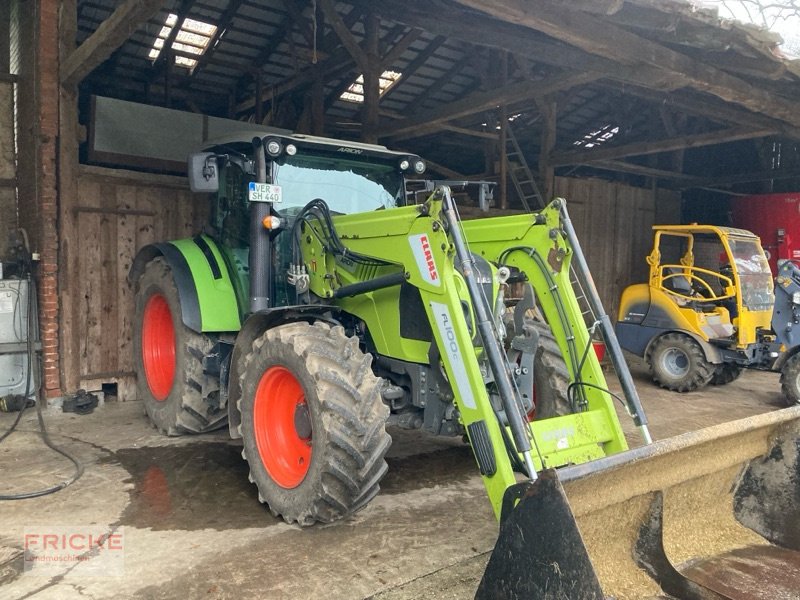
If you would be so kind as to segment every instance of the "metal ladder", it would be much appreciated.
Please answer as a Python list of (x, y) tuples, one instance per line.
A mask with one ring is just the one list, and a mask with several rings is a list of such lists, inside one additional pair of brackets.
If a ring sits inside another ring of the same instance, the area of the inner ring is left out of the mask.
[(530, 212), (532, 206), (545, 207), (545, 202), (517, 140), (510, 122), (506, 126), (506, 159), (508, 166), (508, 170), (515, 188), (525, 210)]

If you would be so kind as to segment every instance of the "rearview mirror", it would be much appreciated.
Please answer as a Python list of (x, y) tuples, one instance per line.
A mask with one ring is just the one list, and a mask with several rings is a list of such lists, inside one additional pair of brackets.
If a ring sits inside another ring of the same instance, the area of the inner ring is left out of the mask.
[(190, 154), (188, 161), (188, 175), (190, 188), (192, 192), (201, 193), (210, 193), (217, 192), (219, 188), (218, 164), (216, 155), (213, 153), (204, 152)]

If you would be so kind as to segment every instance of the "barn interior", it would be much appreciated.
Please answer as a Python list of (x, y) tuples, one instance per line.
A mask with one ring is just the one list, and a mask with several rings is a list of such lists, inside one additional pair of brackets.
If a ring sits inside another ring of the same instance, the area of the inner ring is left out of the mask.
[[(425, 159), (428, 179), (493, 182), (494, 192), (489, 214), (479, 211), (476, 196), (460, 191), (455, 198), (468, 219), (541, 210), (555, 197), (565, 198), (604, 307), (614, 321), (624, 288), (647, 280), (654, 225), (698, 222), (749, 229), (733, 208), (753, 196), (774, 195), (775, 202), (797, 202), (800, 188), (800, 60), (784, 54), (779, 36), (753, 25), (721, 18), (716, 10), (685, 0), (344, 0), (8, 0), (0, 3), (0, 257), (6, 276), (14, 274), (21, 229), (36, 263), (38, 341), (35, 349), (41, 402), (57, 413), (82, 389), (96, 395), (112, 424), (105, 426), (100, 412), (54, 424), (59, 440), (93, 470), (90, 490), (67, 491), (0, 517), (0, 584), (8, 583), (14, 597), (130, 596), (285, 597), (289, 595), (394, 599), (470, 597), (490, 552), (496, 528), (467, 448), (450, 440), (421, 442), (403, 432), (390, 460), (397, 473), (378, 502), (345, 525), (294, 538), (295, 528), (244, 507), (241, 520), (217, 506), (213, 493), (235, 472), (228, 435), (211, 434), (209, 455), (193, 440), (164, 440), (145, 424), (136, 394), (134, 289), (128, 277), (138, 251), (147, 244), (197, 235), (208, 221), (208, 199), (189, 190), (185, 157), (223, 134), (281, 131), (387, 146)], [(126, 526), (130, 561), (124, 578), (81, 583), (57, 577), (40, 581), (20, 575), (19, 522), (35, 520), (43, 511), (57, 511), (73, 520)], [(776, 373), (749, 373), (728, 388), (677, 396), (654, 387), (640, 361), (631, 358), (637, 385), (662, 437), (784, 408)], [(34, 464), (20, 489), (53, 476), (28, 436), (11, 446)], [(256, 494), (246, 482), (224, 496), (233, 508)], [(367, 546), (374, 549), (359, 569), (345, 563)], [(284, 574), (266, 583), (258, 578), (272, 565)], [(97, 513), (88, 496), (108, 485)], [(0, 355), (24, 352), (19, 345), (2, 343)], [(158, 461), (184, 476), (155, 472)], [(33, 432), (36, 419), (29, 412), (22, 427)], [(147, 553), (164, 563), (150, 572)], [(625, 424), (625, 433), (635, 446), (636, 428)], [(15, 373), (6, 387), (25, 385)], [(0, 414), (2, 430), (14, 417)], [(457, 502), (466, 513), (450, 513)]]

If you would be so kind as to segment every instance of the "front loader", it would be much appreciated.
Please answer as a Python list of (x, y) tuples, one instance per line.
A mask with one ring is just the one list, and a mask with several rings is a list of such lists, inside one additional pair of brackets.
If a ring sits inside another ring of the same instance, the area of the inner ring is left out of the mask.
[[(503, 520), (499, 542), (477, 594), (482, 597), (602, 598), (608, 582), (583, 539), (555, 468), (577, 482), (597, 476), (596, 461), (612, 461), (615, 469), (627, 469), (627, 445), (591, 341), (594, 329), (601, 331), (624, 390), (623, 404), (639, 429), (647, 449), (652, 448), (647, 422), (609, 319), (602, 308), (563, 200), (558, 199), (536, 214), (462, 221), (449, 185), (426, 181), (420, 195), (409, 184), (426, 170), (421, 158), (378, 146), (305, 136), (261, 133), (252, 139), (235, 137), (215, 143), (189, 158), (191, 189), (212, 194), (209, 228), (196, 238), (155, 244), (139, 251), (130, 276), (136, 285), (138, 389), (152, 423), (166, 434), (209, 431), (227, 425), (232, 437), (239, 438), (260, 498), (277, 517), (303, 525), (340, 520), (363, 507), (376, 495), (387, 468), (384, 458), (391, 441), (385, 426), (420, 429), (435, 435), (462, 436), (470, 444), (495, 514)], [(570, 281), (571, 264), (581, 278), (596, 318), (587, 329)], [(478, 184), (480, 197), (486, 200), (487, 184)]]

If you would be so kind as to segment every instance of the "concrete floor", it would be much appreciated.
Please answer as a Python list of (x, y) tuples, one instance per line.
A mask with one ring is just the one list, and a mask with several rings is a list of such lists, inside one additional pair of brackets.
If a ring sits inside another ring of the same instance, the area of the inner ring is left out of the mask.
[[(0, 598), (254, 598), (372, 598), (387, 600), (418, 598), (471, 598), (498, 530), (469, 449), (458, 440), (432, 438), (415, 432), (392, 431), (394, 442), (389, 457), (390, 468), (378, 498), (348, 522), (302, 530), (275, 520), (258, 501), (237, 443), (228, 440), (225, 432), (198, 437), (162, 438), (148, 425), (139, 403), (108, 402), (86, 417), (54, 412), (45, 413), (53, 440), (78, 456), (87, 467), (81, 481), (56, 494), (38, 499), (0, 503)], [(730, 386), (681, 395), (657, 389), (638, 365), (633, 366), (637, 384), (656, 439), (784, 407), (776, 374), (748, 372)], [(83, 577), (74, 572), (48, 577), (17, 573), (24, 527), (54, 525), (81, 526), (90, 524), (124, 531), (124, 575)], [(45, 449), (36, 434), (35, 414), (31, 410), (16, 433), (0, 445), (0, 494), (52, 485), (70, 475), (70, 464)], [(619, 415), (631, 445), (639, 445), (638, 434), (626, 414)], [(10, 426), (14, 415), (0, 414), (0, 432)]]

